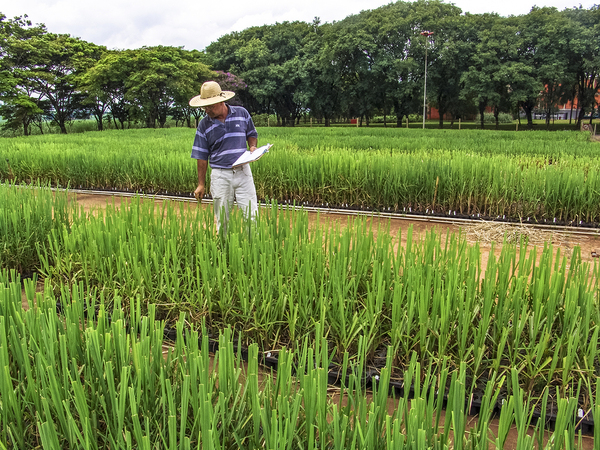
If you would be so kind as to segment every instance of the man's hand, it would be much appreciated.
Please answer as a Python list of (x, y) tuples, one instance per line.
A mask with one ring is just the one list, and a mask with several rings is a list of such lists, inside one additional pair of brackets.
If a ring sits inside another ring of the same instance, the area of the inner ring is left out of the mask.
[(195, 198), (200, 202), (204, 196), (205, 192), (206, 178), (206, 174), (208, 165), (208, 161), (199, 159), (197, 162), (198, 181), (198, 185), (194, 192)]
[(247, 138), (248, 148), (249, 146), (248, 150), (251, 152), (255, 151), (257, 147), (258, 141), (256, 137), (249, 137)]
[(196, 200), (200, 202), (204, 196), (205, 192), (205, 185), (201, 184), (195, 189), (194, 194)]

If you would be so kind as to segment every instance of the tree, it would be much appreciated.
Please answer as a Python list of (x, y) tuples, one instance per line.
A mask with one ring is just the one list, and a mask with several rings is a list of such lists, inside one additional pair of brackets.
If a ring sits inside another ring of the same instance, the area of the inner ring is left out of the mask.
[(435, 28), (434, 41), (435, 45), (428, 71), (429, 89), (431, 102), (439, 111), (439, 129), (444, 128), (444, 115), (451, 114), (452, 122), (456, 119), (464, 118), (473, 111), (470, 99), (462, 96), (464, 84), (463, 74), (468, 70), (474, 48), (478, 40), (479, 25), (476, 20), (480, 17), (471, 15), (461, 16), (450, 15), (440, 20)]
[(42, 116), (47, 112), (40, 107), (42, 102), (38, 99), (34, 99), (28, 95), (17, 94), (11, 97), (4, 95), (2, 105), (0, 105), (0, 116), (4, 119), (3, 128), (9, 130), (16, 130), (22, 128), (24, 136), (30, 135), (31, 126), (37, 118), (39, 122)]
[(86, 95), (86, 103), (94, 105), (96, 110), (94, 115), (97, 121), (99, 130), (103, 130), (103, 118), (105, 113), (109, 111), (116, 128), (124, 129), (125, 125), (129, 118), (131, 105), (126, 98), (126, 82), (129, 75), (131, 56), (130, 51), (107, 51), (97, 62), (78, 78), (79, 89)]
[(42, 32), (38, 32), (23, 39), (13, 36), (8, 38), (5, 49), (6, 53), (5, 58), (16, 83), (15, 88), (22, 91), (39, 100), (47, 99), (51, 106), (48, 116), (58, 125), (62, 133), (67, 134), (66, 123), (74, 118), (82, 108), (81, 102), (83, 97), (77, 88), (75, 81), (79, 73), (83, 72), (99, 59), (105, 48), (101, 47), (67, 35), (60, 35)]
[(299, 102), (306, 107), (312, 116), (319, 120), (324, 119), (324, 126), (329, 127), (334, 116), (341, 114), (340, 101), (339, 75), (336, 66), (332, 44), (335, 38), (330, 24), (321, 26), (319, 18), (314, 18), (312, 25), (312, 31), (305, 37), (302, 54), (301, 65), (301, 83), (296, 95)]
[(484, 129), (484, 114), (487, 106), (492, 106), (497, 129), (499, 125), (499, 112), (503, 110), (510, 110), (510, 96), (512, 92), (510, 85), (510, 74), (525, 68), (521, 65), (515, 65), (516, 52), (517, 48), (515, 38), (517, 31), (507, 18), (502, 18), (494, 14), (476, 17), (479, 31), (477, 35), (478, 41), (475, 45), (471, 58), (469, 68), (462, 76), (462, 81), (464, 82), (463, 97), (470, 97), (475, 100), (480, 118), (480, 128)]
[(341, 107), (347, 117), (359, 117), (362, 125), (362, 119), (365, 118), (368, 125), (371, 116), (375, 107), (377, 92), (373, 90), (372, 74), (370, 68), (374, 58), (372, 43), (363, 25), (361, 17), (352, 16), (336, 24), (334, 30), (336, 38), (332, 45), (333, 54), (332, 55), (333, 63), (337, 71), (337, 75), (341, 97)]
[[(549, 126), (550, 119), (555, 111), (559, 102), (564, 101), (574, 82), (574, 75), (570, 58), (572, 39), (572, 25), (568, 19), (554, 8), (540, 8), (534, 7), (528, 14), (515, 19), (518, 23), (520, 43), (518, 53), (518, 61), (531, 69), (531, 77), (535, 79), (535, 83), (525, 79), (525, 85), (530, 84), (530, 88), (521, 89), (520, 105), (526, 113), (528, 128), (533, 128), (532, 113), (534, 108), (541, 104), (546, 116), (546, 122)], [(520, 82), (516, 79), (510, 84), (517, 89)]]
[[(369, 116), (377, 112), (384, 114), (384, 125), (388, 113), (395, 111), (397, 120), (396, 125), (400, 127), (402, 117), (419, 110), (419, 105), (422, 98), (425, 45), (420, 33), (425, 30), (441, 31), (440, 25), (446, 18), (459, 17), (460, 9), (442, 2), (421, 0), (413, 3), (399, 1), (370, 11), (364, 11), (357, 15), (350, 16), (333, 26), (336, 39), (332, 45), (335, 65), (339, 73), (342, 103), (346, 114), (365, 117), (368, 124)], [(434, 66), (433, 62), (437, 56), (435, 45), (430, 51), (430, 67)]]
[(15, 130), (22, 127), (24, 135), (30, 135), (30, 125), (44, 113), (42, 107), (43, 101), (33, 93), (33, 87), (22, 76), (22, 71), (14, 67), (11, 50), (13, 49), (15, 42), (24, 41), (47, 33), (44, 25), (33, 25), (26, 15), (8, 19), (0, 12), (0, 98), (2, 102), (0, 109), (0, 115), (5, 119), (4, 128)]
[(494, 87), (498, 101), (494, 104), (494, 114), (497, 130), (499, 127), (498, 112), (512, 112), (520, 105), (527, 104), (529, 100), (539, 95), (543, 88), (543, 84), (540, 80), (540, 73), (535, 71), (535, 65), (524, 57), (523, 48), (527, 46), (523, 42), (523, 32), (518, 18), (511, 17), (498, 20), (492, 28), (492, 38), (487, 42), (488, 48), (493, 48), (498, 60), (493, 77)]
[(224, 88), (237, 92), (234, 101), (242, 103), (251, 113), (275, 113), (281, 125), (293, 125), (307, 112), (329, 125), (334, 117), (360, 117), (360, 123), (376, 114), (383, 114), (385, 126), (389, 115), (395, 112), (397, 127), (405, 115), (419, 112), (423, 96), (426, 46), (421, 33), (428, 30), (434, 33), (427, 45), (428, 101), (440, 111), (439, 127), (444, 127), (444, 114), (456, 119), (477, 108), (484, 128), (483, 113), (491, 106), (498, 126), (499, 112), (523, 109), (532, 128), (534, 108), (543, 108), (548, 122), (559, 103), (577, 98), (579, 110), (578, 127), (586, 111), (595, 109), (600, 69), (600, 7), (574, 8), (559, 12), (553, 8), (534, 8), (525, 16), (501, 17), (495, 14), (463, 15), (458, 7), (439, 0), (418, 0), (413, 2), (399, 1), (328, 24), (297, 22), (286, 22), (254, 27), (225, 35), (207, 47), (206, 52), (186, 51), (177, 47), (146, 47), (136, 50), (110, 51), (73, 37), (48, 33), (43, 25), (33, 26), (24, 16), (9, 20), (0, 13), (0, 94), (7, 123), (29, 134), (31, 125), (43, 115), (52, 118), (65, 133), (65, 124), (74, 117), (94, 115), (101, 130), (107, 114), (122, 129), (129, 120), (141, 120), (149, 127), (164, 126), (169, 114), (191, 127), (192, 118), (199, 119), (202, 110), (190, 108), (187, 101), (199, 92), (201, 83), (210, 78), (218, 80)]
[(179, 94), (183, 92), (188, 100), (197, 90), (198, 80), (210, 75), (210, 71), (204, 64), (190, 59), (182, 48), (174, 47), (156, 46), (158, 47), (146, 47), (130, 52), (131, 57), (128, 64), (129, 74), (125, 83), (126, 93), (125, 97), (140, 106), (147, 127), (154, 128), (157, 122), (159, 127), (164, 127), (169, 112)]
[[(599, 78), (600, 74), (600, 6), (596, 5), (588, 10), (581, 8), (565, 9), (562, 14), (571, 20), (573, 25), (570, 56), (573, 58), (571, 64), (574, 69), (577, 88), (577, 101), (579, 112), (576, 128), (580, 129), (586, 110), (593, 112), (596, 105), (596, 96), (600, 88)], [(590, 120), (594, 116), (590, 113)]]
[(310, 25), (303, 22), (284, 22), (258, 27), (253, 27), (240, 32), (235, 32), (225, 36), (208, 46), (206, 50), (215, 69), (233, 73), (239, 76), (248, 84), (248, 88), (240, 97), (249, 111), (255, 113), (269, 113), (274, 110), (283, 125), (293, 125), (304, 109), (297, 94), (303, 82), (302, 57), (304, 39), (311, 31)]
[(81, 88), (94, 101), (110, 112), (114, 121), (119, 121), (122, 129), (126, 121), (139, 114), (147, 127), (164, 127), (169, 114), (176, 108), (189, 125), (192, 111), (188, 104), (189, 99), (198, 93), (202, 82), (214, 75), (203, 61), (203, 53), (196, 51), (189, 52), (178, 47), (157, 46), (131, 50), (109, 52), (80, 78)]
[[(216, 72), (212, 71), (206, 63), (207, 58), (205, 53), (195, 50), (191, 51), (183, 51), (182, 56), (188, 63), (192, 63), (190, 74), (191, 78), (184, 77), (171, 88), (173, 99), (172, 113), (178, 112), (189, 128), (193, 126), (191, 120), (193, 116), (196, 125), (203, 114), (202, 109), (189, 106), (189, 100), (200, 92), (200, 89), (203, 82), (210, 80), (218, 81), (223, 89), (236, 91), (238, 93), (242, 90), (245, 83), (235, 75)], [(236, 104), (239, 99), (235, 99), (232, 104)]]

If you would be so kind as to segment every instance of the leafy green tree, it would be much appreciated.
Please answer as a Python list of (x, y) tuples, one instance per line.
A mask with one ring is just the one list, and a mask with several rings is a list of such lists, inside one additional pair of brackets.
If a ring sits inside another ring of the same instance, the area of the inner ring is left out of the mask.
[(79, 73), (83, 72), (101, 57), (104, 48), (67, 35), (60, 35), (48, 33), (38, 33), (25, 39), (8, 38), (5, 58), (16, 84), (15, 88), (22, 91), (27, 91), (33, 97), (41, 99), (47, 99), (52, 108), (47, 114), (59, 127), (62, 133), (67, 133), (66, 124), (75, 117), (82, 108), (82, 95), (78, 90), (75, 81)]
[(199, 51), (187, 51), (181, 48), (157, 46), (133, 50), (109, 51), (78, 79), (81, 90), (86, 94), (88, 102), (94, 105), (100, 130), (101, 118), (105, 112), (110, 112), (116, 127), (124, 128), (126, 122), (139, 118), (149, 127), (164, 127), (169, 114), (173, 114), (191, 126), (190, 117), (197, 111), (188, 106), (189, 99), (199, 93), (201, 83), (212, 77), (213, 73), (203, 61), (205, 56)]
[(333, 52), (332, 57), (333, 63), (337, 70), (338, 81), (341, 92), (341, 106), (347, 117), (359, 117), (362, 125), (362, 119), (366, 118), (367, 126), (375, 107), (375, 103), (378, 92), (373, 91), (373, 74), (371, 68), (374, 57), (370, 40), (362, 23), (362, 17), (352, 16), (336, 24), (333, 31), (337, 38), (332, 45)]
[(83, 103), (90, 107), (93, 115), (96, 119), (99, 131), (103, 131), (105, 114), (110, 111), (116, 127), (118, 129), (117, 119), (123, 128), (128, 116), (124, 98), (125, 89), (124, 84), (127, 75), (125, 69), (125, 57), (122, 51), (107, 51), (95, 64), (78, 77), (77, 82), (79, 89), (85, 96)]
[(516, 60), (517, 47), (516, 42), (517, 30), (508, 19), (500, 17), (494, 14), (486, 14), (476, 18), (478, 30), (476, 43), (472, 52), (469, 67), (462, 77), (464, 83), (463, 96), (473, 98), (476, 103), (480, 119), (480, 127), (484, 129), (484, 114), (487, 106), (491, 106), (496, 120), (496, 128), (499, 127), (499, 112), (510, 110), (510, 98), (512, 91), (510, 86), (511, 76), (526, 68), (522, 64), (518, 64)]
[(45, 34), (46, 30), (44, 25), (33, 25), (26, 15), (8, 19), (0, 12), (0, 99), (2, 103), (0, 107), (0, 115), (5, 121), (3, 125), (5, 129), (16, 130), (22, 128), (24, 135), (29, 135), (31, 124), (40, 119), (45, 109), (47, 114), (47, 107), (42, 109), (43, 101), (40, 97), (35, 95), (33, 87), (23, 76), (22, 72), (19, 68), (14, 66), (14, 62), (12, 50), (16, 42), (25, 41), (37, 36)]
[(434, 32), (427, 45), (427, 90), (429, 103), (440, 111), (440, 128), (444, 127), (444, 114), (458, 119), (475, 108), (480, 112), (482, 128), (484, 111), (491, 106), (498, 124), (500, 111), (524, 110), (531, 128), (534, 108), (541, 108), (549, 121), (558, 104), (577, 97), (579, 110), (578, 127), (586, 112), (595, 109), (600, 69), (600, 7), (574, 8), (559, 12), (553, 8), (533, 8), (528, 15), (504, 18), (494, 14), (462, 15), (459, 7), (436, 0), (418, 0), (414, 2), (399, 1), (328, 24), (297, 22), (287, 22), (250, 28), (226, 35), (207, 47), (206, 52), (186, 51), (177, 47), (146, 47), (135, 50), (111, 51), (73, 37), (48, 33), (43, 25), (32, 26), (26, 16), (8, 19), (0, 13), (0, 93), (5, 126), (22, 128), (25, 135), (44, 117), (52, 119), (64, 134), (68, 120), (88, 114), (96, 117), (100, 131), (108, 116), (122, 129), (130, 120), (142, 120), (147, 127), (164, 126), (169, 115), (190, 126), (203, 112), (188, 106), (189, 99), (198, 93), (202, 82), (212, 78), (237, 94), (233, 101), (242, 103), (251, 113), (276, 113), (280, 124), (293, 125), (307, 112), (329, 125), (333, 117), (358, 117), (368, 123), (374, 114), (383, 114), (386, 126), (389, 114), (395, 113), (398, 127), (404, 115), (419, 113), (423, 98), (425, 55), (424, 31)]
[(473, 112), (471, 99), (462, 96), (464, 84), (463, 74), (468, 70), (471, 57), (478, 39), (478, 16), (469, 15), (463, 16), (449, 15), (439, 20), (435, 28), (435, 33), (432, 40), (434, 44), (431, 61), (428, 70), (428, 89), (430, 102), (439, 110), (439, 129), (444, 128), (444, 115), (450, 114), (452, 122), (456, 119), (464, 118)]
[(396, 112), (399, 120), (403, 114), (418, 113), (422, 111), (425, 83), (425, 61), (427, 61), (427, 103), (436, 107), (440, 113), (440, 127), (443, 127), (444, 114), (450, 111), (451, 105), (455, 106), (455, 113), (460, 89), (460, 76), (466, 63), (460, 61), (464, 57), (459, 46), (461, 39), (459, 24), (461, 10), (456, 6), (439, 1), (427, 0), (420, 0), (412, 3), (399, 3), (388, 5), (388, 8), (396, 8), (396, 13), (386, 15), (393, 18), (391, 47), (394, 57), (404, 70), (398, 71), (397, 76), (401, 82), (398, 87), (400, 103), (409, 107)]
[[(600, 88), (600, 5), (595, 5), (589, 9), (577, 8), (563, 10), (562, 14), (571, 20), (572, 26), (572, 36), (570, 52), (571, 66), (574, 70), (577, 87), (577, 102), (579, 113), (576, 128), (580, 128), (586, 111), (593, 112), (596, 105), (596, 97)], [(594, 115), (590, 114), (590, 122)]]
[(132, 106), (125, 96), (126, 92), (126, 82), (130, 72), (129, 64), (132, 56), (130, 51), (108, 51), (91, 67), (77, 79), (80, 90), (86, 95), (86, 102), (94, 104), (96, 110), (94, 115), (97, 121), (99, 130), (103, 130), (103, 121), (104, 115), (108, 110), (116, 128), (124, 129), (126, 123), (129, 119)]
[(554, 8), (540, 8), (534, 7), (528, 14), (517, 18), (520, 42), (518, 53), (518, 60), (532, 71), (530, 76), (536, 81), (534, 83), (528, 79), (520, 80), (517, 76), (512, 76), (511, 84), (516, 90), (521, 90), (520, 105), (526, 113), (528, 128), (533, 128), (532, 111), (541, 104), (541, 109), (545, 112), (547, 126), (560, 101), (564, 101), (574, 81), (574, 75), (570, 59), (570, 55), (572, 44), (572, 25), (568, 19)]
[(293, 125), (303, 112), (304, 108), (300, 101), (299, 90), (303, 84), (302, 55), (304, 40), (311, 30), (311, 26), (304, 22), (284, 22), (275, 24), (249, 28), (241, 32), (234, 32), (221, 38), (207, 47), (206, 51), (210, 58), (214, 69), (235, 73), (247, 83), (248, 89), (239, 96), (245, 106), (251, 113), (269, 113), (274, 110), (283, 125)]
[(341, 113), (340, 103), (341, 91), (339, 87), (339, 75), (335, 65), (332, 43), (335, 39), (331, 24), (320, 25), (319, 19), (315, 18), (312, 24), (312, 31), (305, 37), (301, 62), (301, 83), (296, 95), (299, 102), (307, 108), (312, 116), (319, 120), (323, 120), (326, 127), (330, 126), (332, 118)]
[[(444, 34), (441, 23), (448, 19), (459, 16), (460, 9), (439, 1), (420, 0), (412, 3), (399, 1), (370, 11), (364, 11), (357, 15), (351, 16), (334, 25), (337, 39), (333, 45), (335, 66), (338, 68), (344, 108), (348, 114), (363, 117), (368, 121), (372, 113), (383, 113), (385, 124), (387, 113), (395, 112), (397, 119), (397, 127), (401, 125), (402, 116), (419, 111), (419, 106), (423, 97), (425, 56), (425, 42), (420, 33), (426, 30), (440, 33), (440, 47), (429, 44), (428, 67), (433, 68), (437, 62), (439, 52), (444, 50)], [(428, 84), (435, 83), (442, 75), (443, 69), (439, 68), (437, 78), (430, 79)], [(441, 100), (446, 99), (439, 89)]]
[(181, 48), (173, 47), (159, 46), (155, 47), (145, 47), (138, 50), (130, 51), (131, 58), (127, 65), (129, 73), (125, 83), (126, 93), (125, 97), (140, 106), (147, 127), (152, 128), (158, 123), (158, 127), (164, 127), (170, 110), (179, 94), (183, 91), (188, 99), (197, 91), (198, 80), (201, 74), (209, 75), (210, 73), (207, 67), (200, 62), (193, 61), (186, 56), (186, 51)]
[[(236, 91), (238, 93), (245, 88), (245, 83), (235, 75), (215, 72), (210, 69), (207, 63), (207, 57), (205, 53), (195, 50), (190, 51), (182, 51), (182, 57), (186, 62), (184, 66), (191, 64), (188, 76), (183, 77), (175, 84), (171, 87), (170, 91), (173, 96), (173, 104), (171, 112), (180, 114), (183, 121), (190, 127), (195, 126), (198, 122), (204, 113), (202, 109), (189, 106), (189, 100), (194, 96), (199, 94), (202, 83), (209, 80), (214, 80), (219, 82), (223, 89)], [(235, 98), (232, 104), (236, 104), (239, 99)], [(193, 117), (195, 124), (192, 124)]]
[(394, 96), (398, 83), (397, 74), (395, 70), (399, 65), (392, 51), (385, 51), (384, 42), (392, 46), (394, 29), (388, 22), (388, 17), (379, 10), (372, 11), (364, 11), (357, 15), (350, 16), (335, 25), (333, 31), (336, 38), (332, 46), (334, 64), (338, 71), (338, 77), (341, 90), (342, 106), (348, 116), (359, 117), (362, 125), (363, 117), (369, 125), (370, 117), (379, 110), (386, 116), (394, 105)]
[(3, 96), (3, 102), (0, 106), (0, 117), (4, 118), (3, 129), (12, 130), (22, 129), (25, 136), (30, 135), (31, 126), (36, 120), (40, 121), (45, 112), (40, 106), (40, 100), (32, 98), (28, 95), (20, 94), (16, 94), (15, 96)]

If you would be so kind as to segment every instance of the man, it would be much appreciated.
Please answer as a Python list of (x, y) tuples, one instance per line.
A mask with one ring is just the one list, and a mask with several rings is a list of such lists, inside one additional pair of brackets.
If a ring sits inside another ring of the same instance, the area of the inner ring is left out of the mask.
[(255, 218), (258, 210), (255, 186), (249, 164), (233, 169), (232, 165), (246, 150), (255, 151), (257, 144), (257, 133), (249, 113), (242, 107), (228, 105), (224, 102), (236, 94), (230, 91), (223, 91), (217, 82), (209, 81), (203, 84), (199, 95), (189, 101), (190, 106), (199, 106), (205, 110), (206, 115), (198, 125), (191, 156), (197, 160), (198, 185), (194, 192), (196, 199), (200, 202), (205, 193), (206, 175), (208, 163), (211, 167), (210, 192), (213, 198), (213, 207), (218, 230), (223, 226), (222, 232), (225, 233), (231, 209), (235, 198), (245, 217)]

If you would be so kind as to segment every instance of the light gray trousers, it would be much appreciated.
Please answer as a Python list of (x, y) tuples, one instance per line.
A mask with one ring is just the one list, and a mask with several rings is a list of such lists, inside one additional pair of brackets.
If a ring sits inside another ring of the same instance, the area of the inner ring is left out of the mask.
[(249, 163), (235, 169), (212, 169), (211, 173), (210, 190), (213, 201), (215, 220), (218, 231), (223, 224), (223, 232), (226, 232), (229, 216), (235, 199), (245, 218), (251, 217), (254, 221), (258, 212), (256, 191)]

